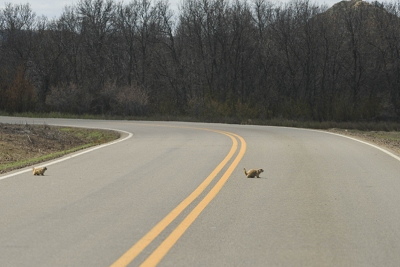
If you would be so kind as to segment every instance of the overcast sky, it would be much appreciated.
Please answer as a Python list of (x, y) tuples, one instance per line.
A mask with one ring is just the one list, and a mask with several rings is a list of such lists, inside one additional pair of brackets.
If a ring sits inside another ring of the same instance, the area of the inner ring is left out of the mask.
[[(43, 15), (50, 19), (53, 18), (58, 18), (62, 12), (64, 7), (70, 5), (74, 4), (78, 2), (78, 0), (55, 0), (51, 1), (47, 0), (4, 0), (0, 4), (0, 9), (4, 9), (5, 3), (18, 4), (24, 4), (29, 3), (33, 12), (35, 12), (37, 16)], [(315, 3), (326, 4), (329, 6), (341, 1), (339, 0), (310, 0), (310, 2)], [(177, 10), (182, 0), (169, 0), (170, 5), (172, 9)], [(285, 2), (290, 0), (282, 0), (278, 2)], [(125, 0), (124, 3), (129, 3), (129, 0)], [(120, 1), (115, 1), (118, 2)]]

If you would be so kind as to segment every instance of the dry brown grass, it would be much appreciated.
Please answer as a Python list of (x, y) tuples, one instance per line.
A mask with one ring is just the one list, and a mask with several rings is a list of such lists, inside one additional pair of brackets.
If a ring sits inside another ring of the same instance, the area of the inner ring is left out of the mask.
[(120, 136), (118, 132), (105, 130), (62, 127), (43, 125), (17, 124), (6, 124), (0, 123), (0, 173), (4, 173), (9, 171), (27, 166), (48, 160), (82, 149), (92, 146), (108, 142), (116, 139)]

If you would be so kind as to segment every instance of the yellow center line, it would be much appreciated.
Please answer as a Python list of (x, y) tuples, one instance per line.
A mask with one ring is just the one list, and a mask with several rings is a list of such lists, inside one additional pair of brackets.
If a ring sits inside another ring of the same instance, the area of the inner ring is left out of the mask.
[(185, 232), (200, 214), (219, 192), (230, 176), (244, 155), (246, 150), (246, 144), (245, 140), (241, 137), (237, 135), (232, 134), (241, 140), (241, 148), (238, 155), (224, 174), (221, 178), (217, 183), (209, 192), (204, 198), (189, 214), (172, 232), (160, 245), (140, 266), (145, 267), (155, 266), (159, 263), (172, 247)]
[[(237, 140), (229, 133), (221, 131), (208, 129), (192, 128), (193, 129), (204, 130), (211, 131), (226, 135), (231, 138), (232, 142), (232, 146), (228, 154), (223, 160), (203, 182), (184, 200), (176, 207), (165, 217), (158, 223), (145, 235), (116, 261), (109, 267), (116, 267), (127, 266), (131, 262), (163, 231), (176, 217), (180, 215), (182, 211), (194, 201), (206, 188), (213, 180), (221, 170), (229, 161), (233, 156), (237, 150), (238, 144)], [(184, 128), (190, 128), (189, 126)]]

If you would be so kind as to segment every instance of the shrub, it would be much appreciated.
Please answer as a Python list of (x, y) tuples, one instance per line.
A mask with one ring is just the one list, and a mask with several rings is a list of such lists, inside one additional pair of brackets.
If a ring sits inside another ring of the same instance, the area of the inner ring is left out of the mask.
[(109, 111), (113, 114), (130, 116), (133, 115), (139, 115), (137, 116), (146, 115), (148, 112), (149, 98), (147, 93), (142, 88), (137, 85), (118, 87), (114, 84), (108, 82), (102, 89), (100, 93), (102, 97), (103, 101), (104, 109), (111, 110)]
[(46, 104), (50, 106), (52, 110), (65, 113), (74, 113), (81, 114), (89, 111), (92, 100), (92, 96), (80, 87), (73, 83), (68, 84), (63, 84), (51, 88), (50, 94), (47, 95), (46, 100)]

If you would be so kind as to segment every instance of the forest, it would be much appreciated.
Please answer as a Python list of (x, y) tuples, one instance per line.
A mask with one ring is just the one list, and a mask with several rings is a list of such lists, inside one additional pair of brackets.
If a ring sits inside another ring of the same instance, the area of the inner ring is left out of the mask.
[(57, 112), (69, 114), (100, 114), (114, 116), (151, 116), (156, 115), (187, 116), (200, 119), (229, 118), (265, 120), (275, 118), (317, 121), (355, 121), (398, 120), (400, 116), (400, 2), (367, 2), (356, 0), (338, 2), (330, 8), (305, 0), (296, 0), (286, 3), (263, 0), (183, 0), (178, 10), (172, 10), (167, 0), (131, 0), (127, 2), (117, 2), (113, 0), (80, 0), (76, 4), (64, 7), (62, 14), (57, 18), (38, 17), (28, 4), (7, 4), (0, 12), (0, 110), (9, 114), (27, 112)]

